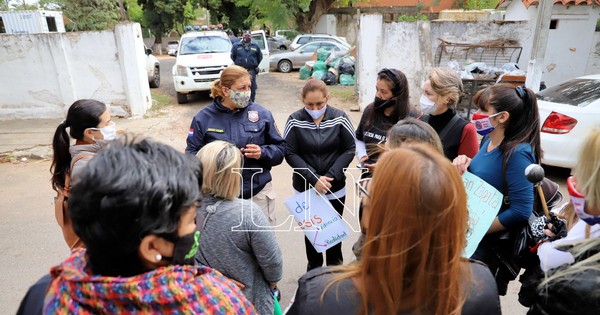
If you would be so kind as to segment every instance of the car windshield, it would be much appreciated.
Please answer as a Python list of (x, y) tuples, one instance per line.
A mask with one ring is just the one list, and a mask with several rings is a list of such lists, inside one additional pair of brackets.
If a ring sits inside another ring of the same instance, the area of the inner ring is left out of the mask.
[(550, 102), (566, 104), (580, 107), (584, 107), (600, 98), (600, 80), (584, 79), (574, 79), (560, 84), (541, 91), (537, 94), (538, 99)]
[(178, 42), (176, 41), (170, 41), (169, 40), (168, 45), (178, 45)]
[(181, 55), (195, 54), (210, 53), (219, 53), (230, 52), (231, 48), (231, 41), (227, 38), (219, 36), (200, 36), (196, 37), (190, 37), (182, 39), (181, 51), (178, 53)]

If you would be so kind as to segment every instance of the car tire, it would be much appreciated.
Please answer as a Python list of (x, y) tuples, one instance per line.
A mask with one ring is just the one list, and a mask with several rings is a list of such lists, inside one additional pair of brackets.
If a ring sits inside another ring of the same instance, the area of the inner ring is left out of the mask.
[(284, 73), (288, 73), (292, 71), (293, 67), (291, 61), (287, 60), (281, 60), (278, 64), (277, 68), (280, 72)]
[(177, 92), (177, 100), (178, 104), (184, 104), (188, 102), (187, 94), (185, 94)]
[(150, 87), (153, 88), (158, 88), (160, 85), (160, 70), (159, 66), (155, 66), (154, 68), (154, 72), (152, 81), (150, 81)]
[(285, 45), (281, 45), (280, 47), (279, 45), (279, 50), (287, 50), (287, 47)]

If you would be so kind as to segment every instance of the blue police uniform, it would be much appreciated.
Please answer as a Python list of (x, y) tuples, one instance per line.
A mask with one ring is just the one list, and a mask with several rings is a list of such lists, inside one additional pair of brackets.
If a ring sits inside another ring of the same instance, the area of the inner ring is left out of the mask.
[(261, 147), (261, 155), (259, 159), (244, 158), (242, 175), (243, 181), (242, 198), (247, 199), (252, 197), (261, 191), (272, 179), (270, 172), (271, 168), (282, 163), (285, 155), (285, 142), (278, 132), (271, 112), (252, 101), (245, 109), (230, 110), (221, 104), (221, 98), (216, 98), (211, 105), (201, 111), (193, 118), (187, 140), (186, 153), (195, 154), (206, 144), (217, 140), (223, 140), (234, 144), (239, 148), (243, 148), (248, 144), (255, 144)]
[(259, 46), (252, 42), (248, 45), (244, 45), (243, 41), (237, 43), (233, 45), (231, 52), (231, 58), (235, 64), (244, 68), (252, 75), (251, 100), (254, 101), (257, 87), (256, 81), (257, 69), (263, 57), (262, 52)]

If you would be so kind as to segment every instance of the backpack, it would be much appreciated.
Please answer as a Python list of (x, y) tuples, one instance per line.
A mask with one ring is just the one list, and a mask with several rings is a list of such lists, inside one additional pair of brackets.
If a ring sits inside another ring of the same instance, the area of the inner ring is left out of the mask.
[(84, 245), (74, 231), (68, 210), (68, 198), (71, 186), (71, 181), (70, 170), (72, 170), (76, 162), (82, 158), (88, 156), (93, 156), (93, 154), (82, 154), (75, 157), (71, 163), (71, 166), (65, 177), (65, 183), (63, 188), (57, 187), (57, 195), (55, 198), (55, 217), (58, 224), (61, 228), (63, 235), (65, 241), (71, 250), (77, 247), (81, 247)]

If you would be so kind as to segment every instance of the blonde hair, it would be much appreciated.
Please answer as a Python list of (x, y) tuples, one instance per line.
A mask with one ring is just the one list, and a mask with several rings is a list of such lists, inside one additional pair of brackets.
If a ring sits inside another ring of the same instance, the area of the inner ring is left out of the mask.
[(430, 72), (428, 78), (430, 82), (432, 90), (437, 94), (442, 97), (447, 99), (447, 103), (448, 107), (453, 108), (458, 104), (461, 95), (463, 91), (463, 86), (462, 81), (455, 71), (447, 68), (433, 68)]
[(405, 144), (414, 143), (428, 143), (441, 154), (443, 154), (443, 147), (438, 134), (429, 124), (411, 117), (408, 117), (396, 123), (388, 132), (386, 145), (388, 149), (398, 148)]
[[(593, 128), (590, 132), (582, 144), (578, 162), (574, 170), (577, 182), (577, 188), (585, 197), (586, 204), (588, 205), (587, 209), (593, 209), (596, 211), (600, 211), (600, 128)], [(589, 213), (595, 215), (600, 215), (600, 213)]]
[(221, 89), (223, 87), (231, 88), (235, 81), (244, 76), (252, 77), (245, 68), (235, 65), (230, 65), (221, 72), (220, 78), (214, 81), (211, 87), (210, 97), (215, 98), (219, 97), (223, 98), (224, 97), (223, 93)]
[(219, 197), (230, 200), (236, 199), (240, 194), (241, 181), (240, 176), (235, 170), (241, 168), (242, 160), (241, 151), (233, 144), (223, 141), (214, 141), (204, 146), (197, 154), (203, 169), (203, 174), (202, 193), (208, 195)]
[(395, 314), (404, 311), (442, 315), (460, 314), (466, 297), (464, 287), (470, 278), (470, 272), (464, 265), (461, 257), (466, 243), (467, 219), (466, 193), (461, 177), (449, 160), (426, 144), (415, 144), (385, 152), (378, 161), (370, 186), (369, 224), (366, 230), (366, 239), (361, 258), (357, 263), (336, 268), (339, 272), (327, 286), (327, 290), (343, 279), (359, 278), (360, 284), (357, 288), (362, 298), (361, 314)]

